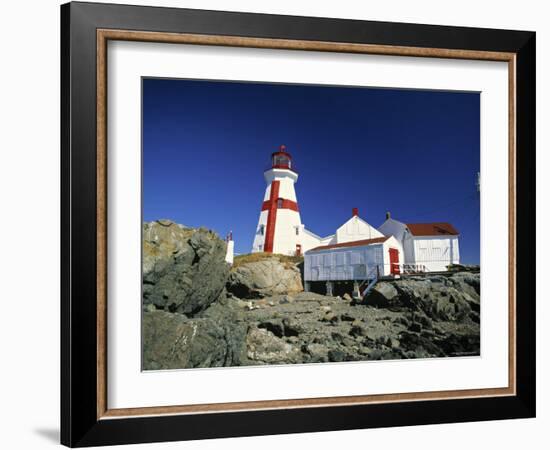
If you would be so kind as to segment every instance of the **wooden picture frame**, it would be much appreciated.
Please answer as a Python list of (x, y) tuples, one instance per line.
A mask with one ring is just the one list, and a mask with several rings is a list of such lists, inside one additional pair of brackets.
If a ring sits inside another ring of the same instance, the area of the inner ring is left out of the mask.
[[(61, 273), (61, 443), (70, 446), (85, 446), (317, 431), (530, 417), (535, 416), (535, 274), (531, 265), (535, 251), (535, 33), (529, 32), (359, 21), (86, 3), (76, 2), (61, 6), (61, 143), (61, 200), (62, 206)], [(197, 406), (184, 405), (116, 410), (107, 406), (106, 319), (107, 228), (106, 223), (107, 124), (106, 115), (106, 42), (118, 40), (336, 52), (506, 61), (509, 68), (509, 277), (509, 384), (507, 388), (284, 400), (256, 402), (219, 403)]]

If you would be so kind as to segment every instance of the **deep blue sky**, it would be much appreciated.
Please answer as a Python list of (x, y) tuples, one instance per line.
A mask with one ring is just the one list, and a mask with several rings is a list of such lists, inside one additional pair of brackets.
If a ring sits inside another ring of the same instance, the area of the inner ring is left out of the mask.
[(299, 174), (296, 190), (303, 224), (312, 231), (322, 236), (330, 235), (351, 216), (351, 207), (358, 207), (362, 218), (377, 228), (383, 221), (386, 211), (391, 211), (393, 217), (406, 222), (449, 221), (460, 231), (461, 261), (467, 263), (479, 263), (479, 200), (475, 185), (480, 160), (479, 93), (471, 93), (272, 84), (155, 79), (143, 79), (143, 221), (168, 218), (188, 226), (206, 226), (223, 236), (232, 229), (237, 253), (248, 253), (251, 248), (265, 189), (263, 172), (269, 164), (271, 154), (282, 143), (292, 155)]

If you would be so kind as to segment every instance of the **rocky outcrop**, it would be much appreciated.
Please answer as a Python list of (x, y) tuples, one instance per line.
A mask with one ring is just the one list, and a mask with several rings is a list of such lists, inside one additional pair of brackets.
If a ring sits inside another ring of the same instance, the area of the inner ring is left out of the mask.
[(480, 271), (480, 266), (478, 265), (464, 264), (451, 264), (447, 266), (448, 270), (452, 272), (474, 272), (479, 273)]
[(480, 290), (479, 273), (459, 272), (450, 276), (442, 275), (433, 276), (413, 277), (390, 281), (379, 282), (365, 299), (365, 304), (381, 307), (404, 307), (414, 311), (421, 311), (433, 320), (448, 321), (459, 321), (470, 318), (479, 322), (480, 300)]
[[(383, 307), (347, 302), (340, 298), (303, 292), (292, 296), (274, 296), (260, 300), (237, 303), (245, 312), (244, 317), (249, 326), (247, 338), (247, 364), (279, 364), (354, 361), (389, 359), (424, 358), (479, 354), (479, 324), (468, 315), (445, 314), (426, 307), (427, 312), (414, 306), (408, 307), (396, 303), (388, 307)], [(379, 289), (393, 300), (399, 297), (400, 287), (392, 284)], [(392, 288), (399, 293), (395, 297), (391, 297)]]
[(280, 260), (276, 255), (262, 260), (244, 263), (237, 266), (231, 270), (227, 284), (227, 290), (239, 298), (259, 298), (276, 295), (287, 294), (291, 294), (303, 291), (302, 279), (299, 268), (294, 264)]
[(480, 273), (473, 268), (449, 272), (445, 275), (426, 275), (379, 282), (362, 303), (358, 303), (347, 296), (335, 297), (303, 292), (299, 259), (280, 255), (256, 254), (237, 257), (231, 270), (225, 261), (226, 245), (215, 233), (204, 229), (191, 229), (165, 220), (143, 224), (143, 276), (142, 357), (144, 370), (153, 370), (206, 367), (353, 361), (479, 355)]
[(247, 335), (247, 355), (250, 361), (256, 364), (285, 364), (302, 362), (303, 357), (300, 348), (276, 336), (271, 332), (264, 328), (251, 327)]
[(143, 224), (143, 301), (145, 305), (152, 304), (158, 309), (192, 315), (204, 310), (219, 297), (225, 285), (229, 272), (229, 265), (225, 262), (226, 244), (213, 232), (202, 228), (196, 229), (187, 228), (167, 220), (163, 220)]
[(142, 358), (144, 370), (151, 370), (229, 366), (237, 366), (243, 364), (246, 358), (246, 326), (237, 322), (229, 322), (225, 323), (207, 316), (199, 318), (190, 318), (178, 313), (170, 313), (162, 311), (143, 312), (142, 321)]

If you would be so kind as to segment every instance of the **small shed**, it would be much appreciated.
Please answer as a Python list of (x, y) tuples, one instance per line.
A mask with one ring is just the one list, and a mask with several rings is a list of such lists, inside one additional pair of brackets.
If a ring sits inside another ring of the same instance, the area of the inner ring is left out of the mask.
[(402, 245), (404, 252), (403, 269), (404, 273), (428, 272), (437, 271), (446, 271), (449, 264), (460, 264), (459, 241), (459, 232), (453, 225), (447, 222), (415, 223), (406, 223), (393, 219), (387, 212), (386, 221), (378, 228), (383, 234), (394, 236)]
[(408, 233), (406, 233), (403, 244), (413, 256), (415, 265), (420, 265), (425, 267), (427, 271), (446, 271), (449, 264), (460, 264), (459, 245), (458, 241), (459, 233), (450, 223), (442, 222), (436, 223), (406, 223)]
[(359, 290), (361, 286), (367, 282), (382, 276), (399, 275), (403, 252), (401, 245), (394, 236), (384, 236), (375, 238), (321, 246), (311, 249), (304, 254), (304, 279), (307, 290), (312, 283), (319, 282), (327, 282), (327, 292), (332, 292), (332, 282), (349, 281), (354, 282), (355, 290)]

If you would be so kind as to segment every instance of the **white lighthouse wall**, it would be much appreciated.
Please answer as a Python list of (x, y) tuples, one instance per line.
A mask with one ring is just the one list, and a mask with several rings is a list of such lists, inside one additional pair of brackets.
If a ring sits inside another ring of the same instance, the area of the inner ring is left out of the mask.
[(372, 239), (385, 236), (381, 232), (377, 230), (362, 219), (357, 216), (354, 216), (336, 230), (336, 243), (342, 243), (360, 240)]
[(297, 202), (297, 199), (294, 186), (294, 180), (288, 177), (282, 178), (274, 178), (280, 181), (279, 193), (278, 197), (281, 198), (293, 201), (293, 202)]
[[(253, 243), (252, 249), (252, 253), (264, 251), (265, 235), (267, 228), (267, 223), (268, 211), (261, 211), (260, 216), (256, 230)], [(261, 231), (263, 225), (263, 235)]]
[(264, 172), (264, 178), (267, 185), (270, 185), (272, 181), (277, 180), (281, 181), (284, 180), (286, 184), (288, 181), (294, 190), (294, 183), (296, 183), (298, 179), (298, 174), (288, 169), (271, 169)]
[(264, 196), (264, 201), (269, 201), (271, 194), (271, 185), (272, 181), (280, 181), (279, 189), (278, 198), (281, 198), (297, 202), (297, 199), (294, 186), (297, 176), (294, 176), (293, 173), (287, 170), (279, 170), (276, 174), (272, 173), (275, 170), (271, 170), (266, 173), (266, 179), (267, 185)]
[(448, 265), (452, 263), (457, 264), (460, 262), (458, 245), (458, 236), (450, 236), (446, 237), (436, 236), (413, 237), (415, 260), (415, 264), (425, 265), (428, 271), (446, 271)]
[(268, 201), (270, 199), (271, 191), (271, 184), (269, 183), (266, 188), (263, 201)]
[(296, 251), (296, 244), (300, 243), (298, 239), (301, 236), (296, 234), (296, 228), (300, 231), (301, 225), (300, 213), (289, 209), (277, 209), (274, 236), (274, 240), (273, 253), (277, 253), (287, 255), (294, 255)]

